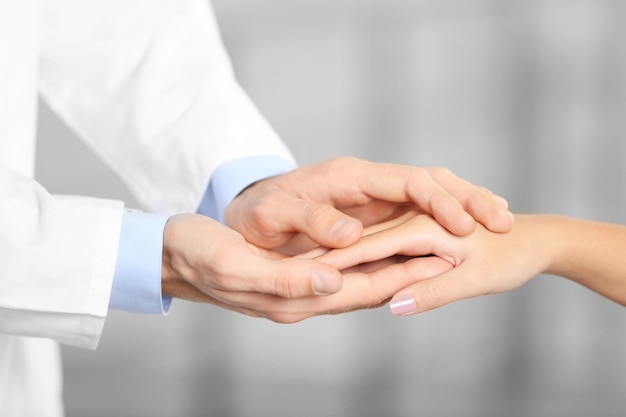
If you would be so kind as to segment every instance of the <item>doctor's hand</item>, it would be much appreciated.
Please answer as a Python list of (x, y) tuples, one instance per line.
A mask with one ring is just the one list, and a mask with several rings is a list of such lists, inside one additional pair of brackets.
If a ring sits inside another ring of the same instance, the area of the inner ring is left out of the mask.
[[(294, 323), (316, 315), (341, 313), (359, 309), (379, 307), (387, 302), (392, 295), (415, 282), (443, 273), (452, 267), (449, 263), (437, 257), (409, 259), (400, 263), (394, 256), (353, 270), (346, 268), (341, 277), (335, 268), (311, 259), (297, 258), (288, 258), (279, 253), (257, 248), (243, 240), (239, 234), (203, 216), (190, 214), (173, 216), (169, 221), (165, 231), (163, 259), (163, 294), (192, 301), (209, 303), (227, 309), (256, 317), (263, 317), (280, 323)], [(336, 291), (343, 280), (343, 289), (331, 295), (318, 296)]]
[(180, 214), (171, 217), (165, 227), (163, 239), (162, 272), (162, 289), (164, 294), (180, 298), (191, 299), (200, 295), (195, 291), (187, 291), (192, 288), (225, 304), (234, 302), (235, 294), (248, 293), (261, 293), (287, 298), (297, 298), (306, 296), (331, 294), (336, 292), (342, 287), (342, 276), (336, 268), (310, 259), (287, 258), (282, 254), (257, 247), (245, 241), (239, 233), (207, 217), (196, 214)]
[(409, 206), (431, 215), (448, 230), (457, 235), (467, 235), (476, 228), (476, 220), (495, 232), (508, 232), (513, 227), (513, 218), (504, 199), (484, 189), (459, 178), (445, 168), (422, 168), (392, 164), (374, 163), (350, 157), (340, 157), (324, 162), (300, 168), (282, 175), (260, 181), (247, 188), (227, 207), (225, 214), (226, 223), (239, 232), (250, 242), (260, 247), (275, 248), (294, 254), (310, 249), (318, 245), (334, 248), (346, 247), (356, 242), (361, 237), (364, 226), (381, 222), (394, 217)]

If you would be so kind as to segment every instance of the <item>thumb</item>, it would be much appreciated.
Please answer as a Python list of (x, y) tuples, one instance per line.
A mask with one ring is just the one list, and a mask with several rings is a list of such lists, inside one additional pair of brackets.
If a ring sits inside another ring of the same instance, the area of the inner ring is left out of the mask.
[(279, 260), (273, 260), (261, 258), (257, 258), (258, 262), (252, 262), (247, 269), (249, 273), (249, 279), (243, 280), (245, 287), (239, 290), (276, 295), (285, 298), (298, 298), (319, 295), (331, 295), (341, 290), (343, 284), (341, 273), (333, 267), (311, 259), (291, 258), (286, 258)]
[(336, 248), (346, 247), (356, 242), (362, 235), (363, 227), (360, 221), (345, 214), (329, 205), (316, 203), (304, 200), (293, 200), (288, 207), (284, 207), (284, 221), (288, 223), (288, 227), (296, 230), (304, 234), (318, 244), (325, 247)]

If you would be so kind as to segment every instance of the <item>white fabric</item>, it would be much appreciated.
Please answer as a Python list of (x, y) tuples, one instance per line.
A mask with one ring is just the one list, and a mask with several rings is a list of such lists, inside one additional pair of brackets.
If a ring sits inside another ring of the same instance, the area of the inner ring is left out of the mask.
[(147, 210), (170, 213), (196, 210), (214, 168), (228, 159), (259, 155), (276, 155), (292, 161), (291, 155), (236, 83), (212, 14), (204, 0), (0, 0), (0, 416), (62, 416), (60, 368), (57, 341), (88, 348), (97, 347), (107, 311), (123, 208), (122, 202), (87, 197), (51, 195), (33, 179), (37, 93), (41, 94), (48, 103), (127, 184)]

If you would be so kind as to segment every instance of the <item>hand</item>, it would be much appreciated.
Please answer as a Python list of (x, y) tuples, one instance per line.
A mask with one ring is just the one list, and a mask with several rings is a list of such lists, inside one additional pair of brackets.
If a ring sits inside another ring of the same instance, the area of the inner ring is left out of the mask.
[(337, 292), (342, 287), (341, 274), (334, 267), (309, 259), (286, 258), (283, 254), (258, 248), (248, 243), (236, 232), (207, 217), (194, 214), (182, 214), (171, 217), (166, 225), (164, 233), (162, 272), (162, 287), (164, 294), (194, 300), (205, 300), (207, 295), (225, 304), (230, 304), (243, 293), (261, 293), (274, 295), (278, 297), (295, 298), (316, 295), (325, 295)]
[[(225, 214), (226, 223), (255, 245), (268, 248), (281, 248), (294, 254), (318, 245), (333, 248), (347, 247), (361, 238), (364, 225), (379, 223), (396, 216), (410, 207), (430, 214), (447, 229), (456, 235), (467, 235), (476, 228), (476, 220), (495, 232), (508, 232), (512, 228), (513, 218), (507, 207), (506, 201), (483, 188), (475, 186), (457, 177), (445, 168), (421, 168), (391, 164), (373, 163), (349, 157), (342, 157), (314, 165), (300, 168), (286, 174), (260, 181), (242, 192), (227, 208)], [(316, 244), (305, 241), (299, 245), (294, 240), (301, 232)]]
[[(531, 228), (540, 219), (523, 216), (517, 216), (513, 230), (505, 234), (492, 233), (479, 225), (473, 234), (462, 237), (452, 235), (428, 215), (409, 212), (397, 218), (369, 229), (361, 241), (348, 248), (332, 250), (315, 258), (340, 269), (397, 255), (410, 256), (425, 256), (434, 255), (449, 262), (454, 268), (438, 276), (416, 282), (403, 289), (393, 297), (390, 303), (392, 314), (406, 315), (434, 309), (455, 301), (481, 295), (500, 293), (518, 287), (540, 273), (548, 270), (555, 252), (553, 240), (543, 233), (539, 233), (541, 227)], [(311, 253), (318, 256), (324, 250), (318, 249)], [(384, 268), (378, 272), (384, 273)]]
[[(417, 280), (429, 278), (451, 269), (451, 264), (435, 257), (410, 259), (404, 262), (391, 258), (361, 266), (355, 270), (346, 269), (343, 275), (343, 290), (324, 297), (312, 296), (318, 292), (313, 288), (312, 277), (318, 271), (334, 279), (334, 268), (309, 259), (297, 258), (286, 258), (280, 253), (259, 249), (247, 243), (236, 233), (205, 217), (194, 215), (179, 215), (172, 217), (166, 226), (163, 271), (163, 294), (198, 302), (204, 302), (255, 317), (263, 317), (280, 323), (293, 323), (319, 314), (335, 314), (360, 309), (377, 307), (386, 303), (393, 294)], [(335, 289), (331, 281), (331, 291)]]

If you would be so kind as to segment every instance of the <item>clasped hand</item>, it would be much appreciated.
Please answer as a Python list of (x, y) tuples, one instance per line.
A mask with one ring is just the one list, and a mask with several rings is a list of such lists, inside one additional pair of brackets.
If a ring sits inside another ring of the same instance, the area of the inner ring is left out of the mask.
[[(452, 268), (453, 263), (441, 257), (420, 257), (423, 253), (377, 250), (360, 251), (366, 241), (362, 236), (378, 230), (391, 230), (399, 222), (406, 223), (406, 216), (426, 214), (447, 233), (456, 236), (467, 236), (475, 230), (477, 222), (493, 232), (506, 232), (512, 229), (513, 218), (504, 199), (457, 177), (448, 170), (440, 168), (421, 168), (390, 164), (373, 163), (354, 158), (343, 157), (300, 168), (285, 174), (260, 181), (244, 190), (228, 207), (225, 214), (227, 227), (203, 216), (192, 214), (175, 215), (169, 220), (164, 235), (163, 266), (163, 293), (188, 300), (205, 302), (256, 317), (264, 317), (277, 322), (296, 322), (315, 315), (337, 313), (380, 306), (401, 290)], [(338, 249), (314, 259), (316, 248)], [(397, 246), (398, 238), (389, 240)]]

